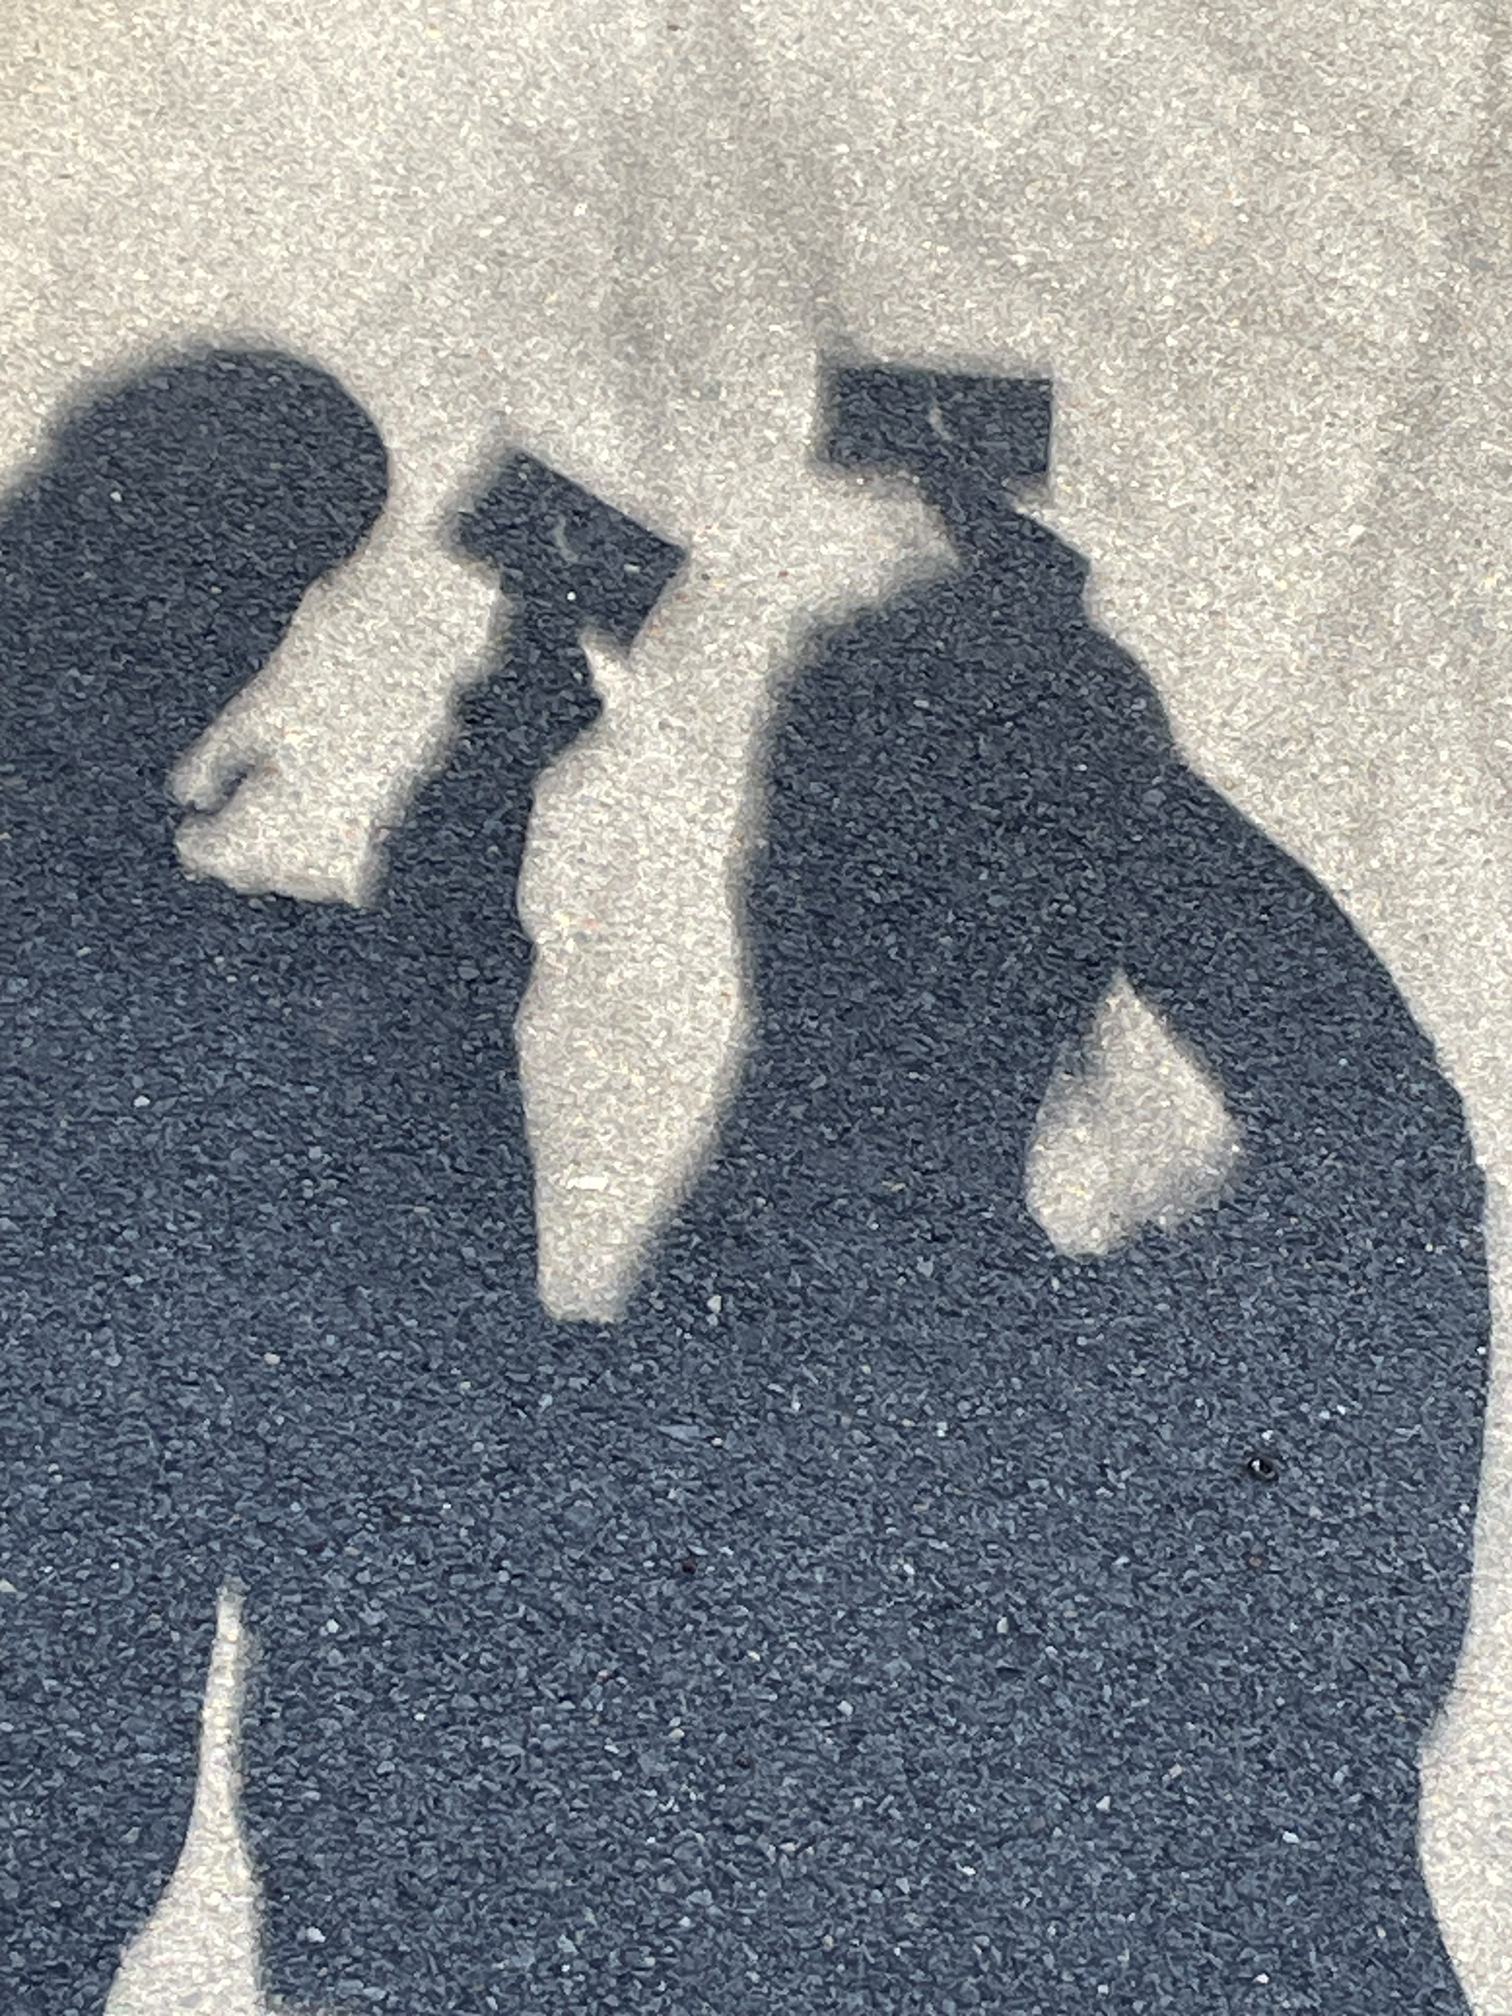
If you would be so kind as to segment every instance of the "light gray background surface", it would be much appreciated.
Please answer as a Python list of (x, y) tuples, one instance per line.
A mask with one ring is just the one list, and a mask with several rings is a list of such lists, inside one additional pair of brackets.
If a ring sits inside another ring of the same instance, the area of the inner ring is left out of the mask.
[[(939, 560), (938, 536), (907, 494), (810, 466), (820, 353), (1052, 374), (1058, 426), (1044, 517), (1091, 559), (1094, 612), (1152, 674), (1193, 764), (1325, 881), (1391, 968), (1465, 1099), (1490, 1189), (1499, 1346), (1471, 1635), (1454, 1704), (1427, 1762), (1424, 1852), (1450, 1944), (1480, 2016), (1512, 2016), (1512, 1437), (1507, 1378), (1512, 1154), (1512, 772), (1512, 224), (1504, 12), (1466, 0), (987, 0), (666, 0), (242, 0), (8, 0), (0, 68), (0, 472), (16, 481), (68, 400), (195, 340), (278, 346), (327, 367), (372, 411), (394, 458), (393, 503), (368, 549), (309, 597), (284, 650), (179, 773), (189, 796), (249, 752), (259, 765), (223, 815), (184, 828), (184, 860), (243, 887), (360, 898), (417, 770), (440, 760), (449, 695), (480, 667), (501, 607), (485, 579), (442, 554), (438, 526), (506, 443), (525, 447), (692, 550), (691, 568), (627, 662), (597, 654), (607, 717), (541, 788), (522, 899), (540, 956), (521, 1031), (539, 1173), (544, 1292), (562, 1313), (609, 1314), (707, 1135), (737, 1055), (745, 1008), (735, 923), (740, 865), (759, 816), (760, 727), (808, 626)], [(248, 1893), (233, 1852), (226, 1726), (212, 1722), (201, 1819), (177, 1889), (117, 1984), (117, 2011), (159, 2009), (219, 1978), (202, 2007), (250, 2009)], [(1042, 1157), (1072, 1240), (1118, 1217), (1118, 1154), (1077, 1105)], [(1115, 1132), (1169, 1121), (1171, 1075), (1134, 1025), (1103, 1046), (1125, 1075)], [(1222, 1122), (1188, 1085), (1192, 1141), (1221, 1162)]]

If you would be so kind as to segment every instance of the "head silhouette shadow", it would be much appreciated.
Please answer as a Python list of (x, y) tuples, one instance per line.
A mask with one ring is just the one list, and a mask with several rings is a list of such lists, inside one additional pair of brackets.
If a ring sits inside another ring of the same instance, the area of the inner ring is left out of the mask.
[(0, 700), (11, 789), (29, 799), (32, 831), (53, 854), (93, 855), (97, 868), (133, 834), (165, 833), (174, 813), (165, 780), (175, 761), (277, 647), (307, 587), (354, 552), (384, 507), (387, 457), (372, 421), (334, 379), (314, 366), (280, 354), (219, 350), (160, 364), (88, 401), (56, 427), (40, 466), (9, 499), (0, 518)]

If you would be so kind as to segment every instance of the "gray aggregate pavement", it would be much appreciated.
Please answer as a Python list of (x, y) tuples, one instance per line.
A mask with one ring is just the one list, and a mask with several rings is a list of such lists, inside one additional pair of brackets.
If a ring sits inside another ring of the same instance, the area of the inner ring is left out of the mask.
[[(0, 76), (7, 182), (0, 209), (0, 465), (15, 486), (46, 459), (49, 429), (108, 385), (202, 345), (286, 352), (330, 373), (373, 419), (391, 459), (388, 508), (357, 557), (311, 588), (278, 652), (175, 772), (186, 800), (233, 797), (178, 829), (185, 866), (247, 892), (368, 901), (416, 778), (443, 760), (449, 712), (508, 622), (496, 575), (443, 549), (442, 527), (509, 449), (534, 455), (687, 551), (687, 569), (628, 651), (589, 640), (604, 715), (538, 789), (520, 893), (537, 960), (519, 1026), (547, 1306), (567, 1318), (615, 1316), (732, 1098), (754, 1008), (740, 933), (741, 891), (763, 821), (766, 730), (808, 637), (948, 564), (939, 525), (904, 482), (820, 461), (821, 360), (854, 357), (1054, 380), (1055, 456), (1034, 513), (1090, 562), (1088, 609), (1156, 686), (1186, 761), (1326, 888), (1388, 970), (1462, 1100), (1485, 1186), (1494, 1337), (1471, 1624), (1453, 1697), (1424, 1758), (1423, 1857), (1445, 1938), (1477, 2016), (1512, 2012), (1512, 1434), (1505, 1381), (1512, 1113), (1507, 788), (1512, 454), (1506, 14), (1492, 4), (1278, 5), (799, 5), (262, 4), (223, 10), (12, 0)], [(1070, 1248), (1095, 1249), (1106, 1227), (1200, 1202), (1226, 1137), (1200, 1073), (1116, 1005), (1103, 1042), (1117, 1090), (1051, 1108), (1036, 1151), (1037, 1214)], [(189, 2006), (209, 1970), (215, 2008), (252, 2010), (251, 1903), (229, 1786), (235, 1634), (227, 1612), (210, 1704), (198, 1821), (174, 1887), (117, 1980), (115, 2012)]]

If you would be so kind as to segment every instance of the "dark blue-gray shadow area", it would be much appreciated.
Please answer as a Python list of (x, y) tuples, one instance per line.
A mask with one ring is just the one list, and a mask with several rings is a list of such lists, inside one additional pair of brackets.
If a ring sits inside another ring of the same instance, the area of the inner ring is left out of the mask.
[[(510, 1030), (530, 964), (514, 893), (534, 777), (596, 714), (578, 634), (588, 623), (628, 641), (677, 567), (676, 551), (527, 459), (510, 463), (457, 532), (516, 604), (494, 677), (463, 699), (458, 745), (392, 842), (383, 896), (367, 913), (238, 896), (179, 875), (164, 775), (218, 707), (269, 655), (310, 583), (356, 547), (383, 503), (383, 451), (364, 415), (323, 375), (274, 358), (208, 357), (133, 383), (77, 416), (0, 524), (4, 696), (4, 1533), (0, 1995), (24, 2016), (99, 2010), (119, 1948), (151, 1908), (183, 1839), (216, 1588), (239, 1581), (260, 1655), (245, 1722), (245, 1818), (265, 1892), (268, 1986), (282, 1997), (409, 2016), (545, 2010), (794, 2011), (1462, 2012), (1416, 1861), (1417, 1746), (1449, 1683), (1465, 1620), (1488, 1328), (1480, 1191), (1458, 1103), (1385, 972), (1321, 889), (1180, 763), (1147, 679), (1084, 615), (1084, 563), (1013, 504), (1047, 454), (1048, 387), (883, 370), (834, 375), (832, 459), (909, 469), (952, 533), (959, 569), (818, 640), (774, 731), (768, 833), (748, 905), (757, 1041), (715, 1154), (618, 1329), (551, 1326), (536, 1308), (530, 1177)], [(1221, 1202), (1100, 1262), (1058, 1256), (1024, 1207), (1024, 1158), (1047, 1083), (1120, 971), (1207, 1064), (1243, 1134), (1246, 1160)]]
[[(1045, 466), (1050, 388), (860, 369), (832, 380), (831, 455), (910, 470), (949, 528), (960, 568), (821, 640), (802, 667), (774, 735), (768, 836), (749, 897), (757, 1041), (718, 1148), (613, 1347), (585, 1339), (554, 1383), (542, 1432), (556, 1443), (517, 1492), (516, 1529), (544, 1537), (513, 1561), (515, 1900), (524, 2008), (555, 2006), (563, 1971), (592, 2008), (862, 2013), (1311, 2010), (1464, 2012), (1416, 1851), (1418, 1746), (1450, 1683), (1467, 1613), (1488, 1330), (1480, 1187), (1458, 1101), (1384, 969), (1323, 890), (1179, 760), (1149, 680), (1083, 613), (1084, 562), (1012, 502), (1014, 481)], [(1105, 1260), (1055, 1252), (1024, 1204), (1024, 1160), (1047, 1084), (1120, 971), (1215, 1075), (1245, 1146), (1226, 1196), (1175, 1232), (1149, 1229)]]
[(535, 1295), (533, 1198), (511, 1034), (531, 955), (514, 902), (534, 777), (598, 712), (577, 635), (586, 621), (628, 643), (680, 560), (678, 552), (525, 457), (512, 462), (457, 528), (458, 545), (519, 601), (493, 680), (467, 694), (441, 797), (427, 787), (392, 847), (385, 892), (370, 912), (243, 897), (179, 871), (166, 775), (220, 707), (270, 656), (311, 583), (354, 551), (383, 507), (386, 457), (370, 421), (326, 374), (276, 356), (221, 353), (174, 363), (104, 394), (61, 426), (41, 467), (0, 518), (4, 993), (0, 1094), (0, 1388), (0, 2000), (19, 2016), (99, 2011), (121, 1949), (155, 1904), (185, 1836), (217, 1589), (239, 1583), (258, 1654), (247, 1714), (243, 1808), (266, 1903), (267, 1988), (282, 1995), (431, 2010), (495, 2007), (475, 1978), (492, 1967), (489, 1902), (508, 1878), (491, 1815), (512, 1762), (479, 1726), (494, 1660), (489, 1627), (499, 1584), (491, 1467), (517, 1414), (510, 1378), (548, 1349)]

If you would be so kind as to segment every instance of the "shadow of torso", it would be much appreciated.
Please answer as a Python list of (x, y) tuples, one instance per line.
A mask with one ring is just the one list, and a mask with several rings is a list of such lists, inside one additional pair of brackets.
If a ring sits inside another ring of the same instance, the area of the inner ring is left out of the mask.
[[(685, 2002), (721, 1978), (721, 2008), (978, 2006), (1010, 1978), (1024, 2007), (1080, 2009), (1107, 1984), (1130, 2006), (1244, 2006), (1257, 1978), (1326, 2007), (1462, 2006), (1417, 1869), (1415, 1750), (1449, 1683), (1466, 1613), (1487, 1330), (1479, 1187), (1457, 1101), (1383, 969), (1319, 886), (1181, 764), (1148, 681), (1081, 613), (1082, 562), (1039, 527), (1005, 513), (975, 530), (962, 572), (830, 637), (805, 665), (775, 733), (768, 843), (754, 870), (750, 917), (758, 1037), (718, 1148), (613, 1347), (582, 1345), (542, 1417), (546, 1447), (513, 1507), (522, 1775), (575, 1787), (567, 1813), (513, 1821), (529, 1922), (544, 1929), (556, 1895), (595, 1915), (591, 1947), (647, 1947)], [(1024, 1206), (1024, 1158), (1051, 1073), (1121, 970), (1215, 1074), (1245, 1143), (1240, 1177), (1210, 1210), (1099, 1261), (1057, 1254)]]
[(122, 1944), (150, 1911), (179, 1853), (193, 1789), (198, 1712), (220, 1586), (241, 1582), (261, 1658), (247, 1757), (245, 1815), (267, 1895), (272, 1978), (332, 1890), (359, 1952), (411, 1969), (417, 1919), (395, 1901), (420, 1783), (442, 1783), (439, 1754), (406, 1708), (413, 1768), (385, 1811), (370, 1752), (336, 1737), (384, 1699), (383, 1631), (366, 1629), (373, 1669), (331, 1639), (332, 1615), (370, 1618), (388, 1579), (402, 1619), (422, 1613), (424, 1564), (471, 1545), (434, 1512), (490, 1392), (482, 1372), (538, 1359), (548, 1325), (535, 1300), (532, 1188), (511, 1036), (531, 957), (513, 895), (536, 772), (598, 712), (572, 622), (548, 608), (514, 626), (501, 681), (468, 697), (444, 792), (427, 787), (394, 847), (390, 887), (368, 913), (242, 896), (180, 872), (165, 776), (221, 704), (270, 657), (310, 582), (354, 550), (383, 503), (384, 453), (367, 419), (325, 375), (281, 358), (215, 354), (136, 379), (74, 414), (0, 523), (3, 598), (3, 1115), (0, 1146), (5, 1632), (7, 1995), (101, 2003)]

